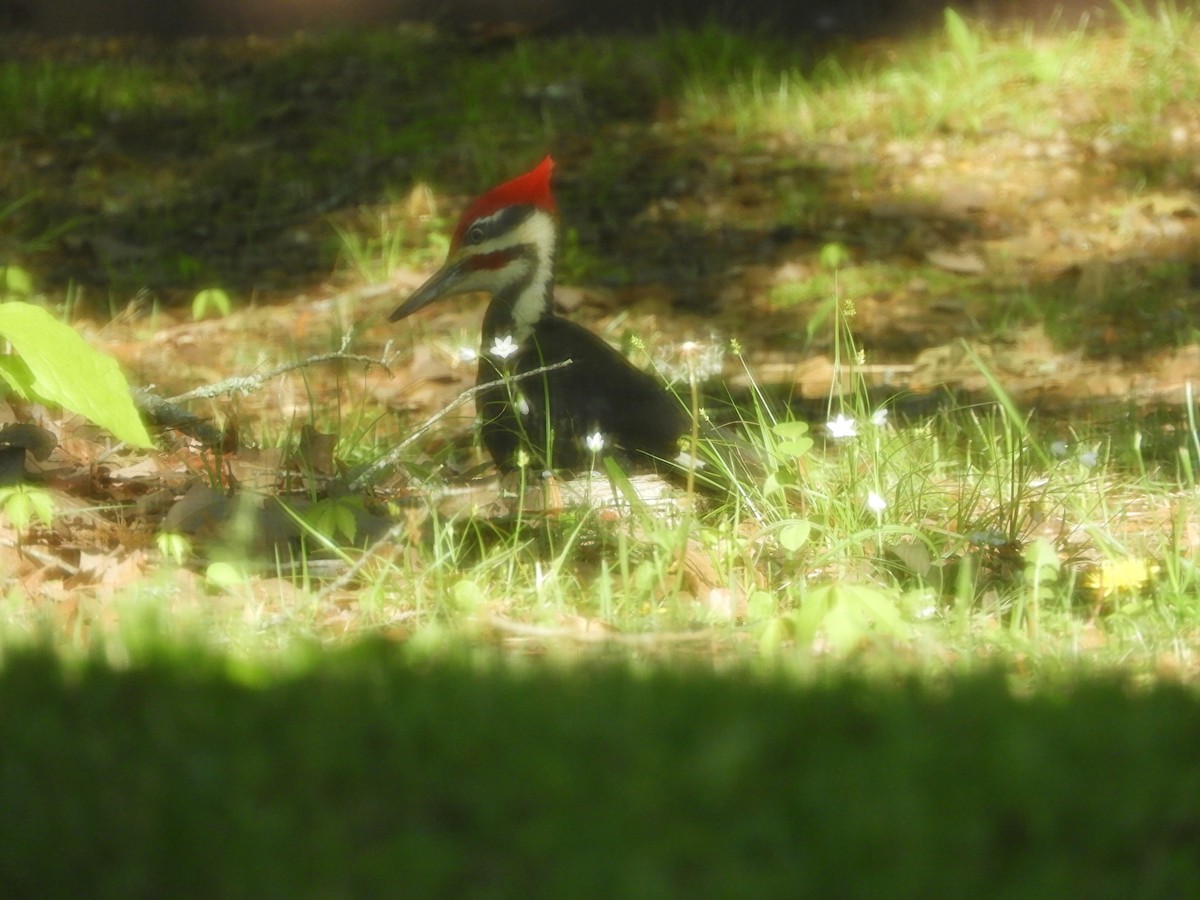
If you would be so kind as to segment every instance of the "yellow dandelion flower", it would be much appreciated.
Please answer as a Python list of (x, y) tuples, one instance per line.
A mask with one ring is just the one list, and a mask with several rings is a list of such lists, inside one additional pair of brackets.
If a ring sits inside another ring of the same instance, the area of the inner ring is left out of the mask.
[(1083, 585), (1091, 590), (1101, 599), (1120, 593), (1134, 594), (1140, 592), (1158, 572), (1158, 565), (1140, 558), (1107, 559), (1084, 576)]

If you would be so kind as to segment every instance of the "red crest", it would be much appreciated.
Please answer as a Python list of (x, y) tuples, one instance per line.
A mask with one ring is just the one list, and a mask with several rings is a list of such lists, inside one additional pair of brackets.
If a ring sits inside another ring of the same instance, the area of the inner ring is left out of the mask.
[(546, 156), (534, 169), (511, 180), (493, 188), (470, 203), (461, 216), (453, 235), (452, 246), (458, 247), (471, 222), (507, 206), (522, 205), (531, 205), (553, 214), (556, 209), (550, 186), (550, 179), (554, 164), (551, 156)]

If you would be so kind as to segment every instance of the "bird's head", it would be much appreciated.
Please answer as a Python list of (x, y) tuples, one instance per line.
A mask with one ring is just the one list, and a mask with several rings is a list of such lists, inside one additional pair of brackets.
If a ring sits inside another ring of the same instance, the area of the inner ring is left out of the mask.
[(448, 256), (443, 266), (390, 315), (390, 321), (397, 321), (441, 298), (479, 291), (510, 298), (514, 321), (520, 326), (533, 323), (548, 305), (548, 287), (552, 278), (556, 235), (555, 206), (550, 187), (553, 160), (548, 156), (532, 170), (494, 188), (472, 201), (463, 212), (452, 235)]

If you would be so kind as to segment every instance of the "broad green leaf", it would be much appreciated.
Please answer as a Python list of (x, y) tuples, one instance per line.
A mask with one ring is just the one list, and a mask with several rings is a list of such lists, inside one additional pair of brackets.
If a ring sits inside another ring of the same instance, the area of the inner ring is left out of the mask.
[(33, 489), (26, 492), (32, 511), (45, 525), (50, 526), (53, 522), (55, 511), (55, 504), (52, 495), (45, 491), (37, 489)]
[(867, 586), (844, 583), (833, 583), (828, 586), (828, 610), (820, 624), (820, 628), (832, 651), (840, 655), (850, 652), (873, 631), (872, 624), (878, 625), (872, 601), (881, 596), (877, 590)]
[(790, 617), (795, 625), (795, 638), (798, 645), (803, 646), (811, 645), (830, 609), (834, 597), (831, 584), (812, 589), (804, 599), (799, 608), (791, 613)]
[(803, 421), (784, 421), (776, 424), (772, 426), (771, 430), (773, 434), (784, 440), (795, 440), (809, 433), (809, 426), (807, 422)]
[(35, 518), (40, 519), (44, 525), (49, 526), (53, 523), (55, 508), (53, 497), (42, 489), (23, 485), (15, 487), (0, 489), (0, 513), (16, 531), (23, 532), (30, 526)]
[(795, 473), (788, 470), (782, 469), (778, 469), (768, 475), (764, 480), (763, 493), (769, 495), (793, 486), (797, 483)]
[(73, 329), (63, 324), (38, 306), (15, 301), (0, 304), (0, 335), (11, 343), (33, 376), (32, 389), (39, 397), (85, 417), (108, 430), (121, 441), (140, 447), (152, 447), (152, 442), (131, 399), (128, 385), (115, 360), (96, 351)]
[(778, 654), (784, 642), (793, 639), (796, 632), (795, 623), (790, 617), (782, 616), (771, 619), (767, 624), (759, 640), (759, 650), (765, 656), (773, 656)]
[(361, 501), (354, 497), (326, 498), (314, 504), (303, 516), (304, 522), (325, 540), (334, 543), (343, 537), (353, 543), (357, 532), (358, 522), (355, 511), (362, 511)]
[(334, 519), (336, 526), (336, 534), (343, 535), (350, 543), (355, 540), (357, 532), (357, 521), (354, 510), (350, 505), (343, 503), (337, 503), (334, 507)]
[(812, 526), (808, 520), (799, 519), (790, 522), (782, 528), (779, 534), (779, 542), (788, 552), (793, 552), (800, 548), (808, 540)]
[(332, 542), (337, 538), (337, 505), (328, 501), (320, 501), (313, 506), (303, 518), (311, 528), (321, 536), (324, 540)]
[(31, 400), (34, 378), (27, 365), (17, 356), (0, 354), (0, 377), (14, 394), (22, 400)]
[(911, 627), (901, 616), (898, 605), (898, 598), (866, 585), (856, 585), (851, 587), (849, 601), (857, 602), (862, 613), (873, 625), (876, 632), (900, 640), (908, 639), (911, 635)]
[(796, 626), (796, 641), (801, 644), (810, 643), (819, 631), (823, 633), (831, 649), (838, 654), (844, 654), (855, 648), (861, 640), (870, 635), (881, 635), (902, 640), (911, 636), (911, 629), (901, 616), (894, 598), (872, 586), (834, 582), (812, 589), (801, 606), (792, 616)]
[(778, 605), (775, 596), (767, 591), (759, 590), (751, 593), (747, 601), (747, 616), (750, 621), (760, 621), (768, 619), (776, 614)]
[(1042, 581), (1053, 581), (1059, 572), (1061, 564), (1058, 554), (1053, 544), (1044, 538), (1039, 538), (1031, 543), (1024, 549), (1022, 554), (1026, 564), (1026, 572), (1029, 577), (1036, 577)]
[(232, 563), (226, 562), (215, 562), (208, 566), (205, 573), (205, 580), (210, 586), (227, 590), (245, 584), (249, 577), (244, 569)]
[(804, 437), (799, 439), (782, 441), (775, 446), (775, 451), (777, 455), (781, 457), (795, 459), (804, 456), (812, 449), (814, 442), (811, 437)]
[(777, 457), (788, 459), (798, 458), (808, 453), (813, 445), (813, 440), (809, 435), (809, 426), (807, 422), (801, 421), (785, 421), (772, 426), (771, 431), (779, 440), (774, 446), (774, 452)]
[(869, 624), (860, 607), (853, 603), (841, 601), (834, 603), (821, 623), (821, 630), (828, 647), (836, 656), (843, 656), (856, 648), (869, 633)]

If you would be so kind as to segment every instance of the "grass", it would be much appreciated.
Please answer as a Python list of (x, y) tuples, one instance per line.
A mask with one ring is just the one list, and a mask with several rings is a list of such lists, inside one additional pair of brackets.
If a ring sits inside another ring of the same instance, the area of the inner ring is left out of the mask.
[(370, 644), (279, 675), (231, 671), (206, 653), (175, 651), (116, 669), (95, 660), (67, 667), (45, 650), (10, 654), (0, 679), (0, 876), (16, 896), (245, 895), (325, 896), (403, 891), (410, 896), (793, 896), (866, 895), (1175, 896), (1195, 882), (1200, 783), (1192, 749), (1200, 738), (1195, 694), (1173, 685), (1134, 689), (1119, 680), (1062, 681), (1021, 699), (993, 672), (934, 687), (912, 679), (884, 685), (841, 676), (798, 687), (794, 680), (681, 667), (641, 672), (593, 661), (551, 672), (493, 659), (422, 660), (388, 645)]
[[(118, 142), (158, 131), (158, 153), (139, 156), (125, 196), (105, 199), (123, 241), (150, 227), (163, 251), (108, 272), (144, 284), (237, 285), (229, 243), (198, 240), (199, 228), (225, 231), (243, 248), (278, 229), (313, 229), (299, 211), (318, 210), (323, 259), (343, 278), (379, 282), (440, 260), (458, 197), (444, 198), (441, 185), (485, 186), (550, 146), (574, 157), (559, 183), (566, 226), (562, 276), (568, 282), (632, 283), (650, 257), (611, 258), (637, 240), (652, 254), (660, 225), (705, 237), (712, 220), (695, 199), (697, 155), (678, 145), (681, 135), (772, 157), (806, 142), (817, 149), (796, 168), (773, 162), (729, 221), (758, 228), (813, 229), (829, 240), (789, 254), (797, 263), (764, 292), (766, 308), (791, 323), (787, 340), (830, 355), (846, 394), (830, 398), (805, 435), (755, 375), (753, 358), (731, 359), (749, 372), (749, 439), (770, 462), (761, 482), (745, 486), (739, 507), (659, 522), (646, 514), (616, 526), (587, 511), (556, 520), (532, 516), (500, 531), (472, 512), (371, 503), (352, 512), (307, 476), (311, 546), (375, 540), (369, 524), (409, 516), (404, 548), (363, 568), (359, 588), (374, 598), (350, 632), (368, 633), (399, 608), (411, 629), (459, 628), (488, 615), (554, 629), (573, 615), (639, 633), (707, 624), (725, 646), (804, 655), (817, 635), (841, 628), (830, 652), (841, 659), (868, 645), (885, 655), (926, 634), (946, 659), (969, 648), (981, 621), (1007, 641), (1044, 640), (1049, 653), (1063, 651), (1134, 603), (1143, 606), (1156, 634), (1193, 626), (1192, 571), (1186, 535), (1193, 517), (1194, 422), (1113, 431), (1081, 421), (1063, 427), (1030, 420), (1008, 400), (993, 358), (960, 353), (985, 405), (903, 422), (903, 400), (887, 423), (869, 424), (884, 399), (856, 368), (866, 351), (853, 313), (856, 302), (903, 295), (915, 281), (932, 298), (969, 291), (993, 304), (979, 322), (1002, 333), (1035, 318), (1054, 323), (1058, 340), (1135, 356), (1191, 339), (1184, 323), (1192, 304), (1188, 261), (1107, 262), (1112, 274), (1071, 285), (996, 269), (969, 278), (912, 257), (927, 233), (966, 228), (967, 240), (989, 240), (975, 225), (924, 215), (939, 183), (917, 180), (902, 186), (869, 152), (987, 154), (1016, 141), (1110, 142), (1117, 157), (1161, 160), (1111, 201), (1106, 214), (1120, 219), (1139, 207), (1142, 190), (1164, 189), (1187, 154), (1164, 140), (1160, 117), (1181, 121), (1198, 84), (1191, 12), (1166, 5), (1154, 14), (1118, 4), (1120, 28), (1044, 31), (986, 27), (947, 12), (942, 30), (909, 41), (801, 50), (763, 35), (736, 35), (714, 28), (642, 38), (528, 40), (490, 54), (459, 53), (425, 32), (346, 34), (237, 48), (183, 48), (197, 63), (183, 68), (154, 55), (130, 65), (93, 48), (52, 63), (17, 53), (2, 70), (9, 128), (37, 146), (101, 135)], [(336, 458), (349, 469), (363, 465), (395, 439), (356, 375), (298, 387), (292, 402), (317, 429), (340, 437)], [(36, 263), (58, 240), (51, 218), (64, 198), (45, 190), (27, 193), (0, 212), (7, 245), (40, 281)], [(407, 461), (409, 471), (436, 482), (440, 465), (467, 469), (476, 458), (463, 440), (432, 434), (428, 452)], [(299, 425), (261, 415), (254, 438), (260, 446), (296, 447)], [(743, 192), (737, 157), (713, 162), (701, 190)], [(1115, 588), (1095, 574), (1126, 562), (1161, 573)], [(841, 414), (858, 422), (857, 438), (827, 440), (822, 422)], [(233, 364), (242, 370), (263, 364), (262, 353), (233, 340)], [(1156, 327), (1127, 332), (1116, 326), (1132, 304)], [(1161, 529), (1138, 529), (1124, 511), (1137, 503)], [(322, 122), (294, 113), (300, 96), (327, 117)], [(269, 264), (278, 267), (313, 242), (312, 234)], [(322, 346), (324, 337), (307, 332), (291, 353)], [(82, 184), (99, 183), (104, 169), (83, 169)], [(433, 335), (439, 353), (462, 340)], [(1104, 651), (1119, 660), (1129, 649), (1119, 641)], [(358, 312), (340, 307), (334, 317), (342, 326)], [(351, 89), (326, 98), (320, 85)], [(881, 196), (900, 204), (881, 214)], [(425, 77), (434, 61), (446, 77)], [(770, 204), (753, 198), (777, 187)], [(1061, 561), (1044, 567), (1049, 546)]]
[[(1190, 8), (1162, 3), (1157, 14), (1118, 5), (1127, 28), (1119, 36), (1100, 34), (1084, 26), (1045, 34), (1030, 28), (991, 29), (967, 22), (948, 8), (943, 32), (906, 42), (903, 46), (881, 45), (882, 56), (872, 56), (874, 48), (800, 59), (781, 42), (763, 53), (763, 43), (712, 29), (698, 42), (681, 36), (689, 117), (707, 123), (730, 123), (741, 133), (775, 132), (797, 140), (927, 139), (939, 135), (986, 141), (1006, 132), (1033, 138), (1050, 136), (1062, 129), (1095, 128), (1117, 108), (1135, 118), (1122, 117), (1126, 140), (1157, 141), (1164, 111), (1196, 96), (1200, 83), (1195, 52), (1188, 42), (1197, 24)], [(1095, 106), (1079, 107), (1081, 91), (1097, 99)]]
[[(843, 306), (834, 317), (852, 391), (831, 400), (826, 418), (843, 423), (841, 433), (784, 417), (761, 395), (747, 407), (745, 439), (765, 463), (725, 504), (703, 511), (645, 509), (622, 482), (601, 477), (592, 490), (601, 506), (549, 511), (486, 491), (453, 507), (438, 498), (439, 467), (462, 448), (411, 461), (412, 473), (427, 472), (427, 488), (386, 502), (322, 487), (329, 478), (293, 462), (283, 468), (299, 490), (280, 496), (297, 518), (268, 502), (212, 506), (219, 532), (199, 534), (184, 526), (204, 579), (165, 563), (159, 575), (125, 589), (125, 601), (79, 603), (67, 633), (51, 610), (26, 607), (14, 596), (6, 631), (10, 641), (51, 628), (77, 653), (101, 637), (119, 648), (130, 640), (120, 622), (189, 583), (193, 587), (159, 611), (166, 627), (196, 632), (250, 660), (338, 633), (351, 639), (390, 629), (429, 649), (455, 644), (463, 635), (527, 648), (599, 644), (669, 656), (680, 646), (714, 661), (758, 658), (802, 669), (832, 665), (948, 673), (964, 658), (1016, 655), (1033, 677), (1072, 662), (1189, 676), (1197, 624), (1197, 575), (1189, 544), (1197, 516), (1193, 454), (1200, 438), (1192, 421), (1150, 458), (1137, 434), (1047, 431), (1019, 410), (980, 359), (975, 363), (990, 382), (991, 401), (906, 424), (903, 403), (880, 403), (857, 374), (857, 351)], [(320, 431), (346, 436), (337, 457), (349, 465), (371, 459), (380, 424), (358, 406), (333, 419), (327, 409), (311, 419)], [(352, 561), (382, 537), (349, 584), (330, 595), (314, 562), (327, 556)], [(223, 485), (222, 465), (212, 465), (205, 477)], [(266, 435), (265, 443), (295, 447), (297, 440)], [(537, 473), (526, 473), (526, 487), (542, 489)]]

